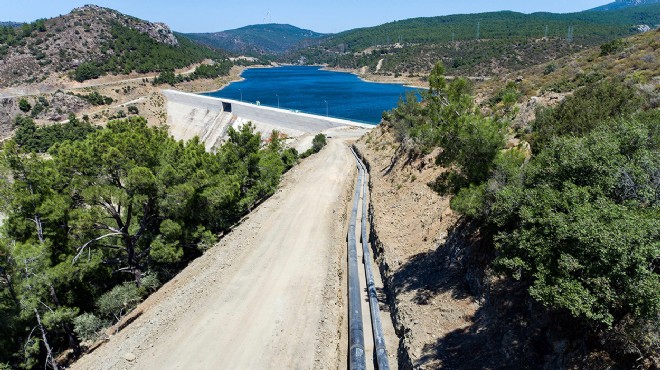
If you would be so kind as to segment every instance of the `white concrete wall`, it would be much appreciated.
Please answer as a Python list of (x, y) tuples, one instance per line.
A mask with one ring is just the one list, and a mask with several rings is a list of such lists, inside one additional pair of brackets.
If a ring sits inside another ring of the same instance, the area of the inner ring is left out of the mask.
[[(341, 119), (302, 113), (298, 113), (288, 110), (256, 105), (228, 99), (210, 97), (170, 90), (162, 90), (167, 99), (168, 119), (171, 134), (178, 140), (187, 140), (195, 136), (199, 136), (209, 150), (221, 142), (229, 126), (243, 124), (249, 121), (253, 122), (258, 130), (266, 134), (275, 128), (291, 137), (295, 137), (322, 132), (332, 128), (351, 127), (369, 129), (375, 126)], [(223, 102), (232, 104), (232, 113), (223, 111)]]

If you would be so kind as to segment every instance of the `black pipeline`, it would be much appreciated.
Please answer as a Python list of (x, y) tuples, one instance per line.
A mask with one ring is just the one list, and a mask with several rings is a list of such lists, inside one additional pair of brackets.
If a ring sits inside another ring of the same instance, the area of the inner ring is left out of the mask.
[[(358, 275), (357, 250), (356, 243), (356, 223), (361, 184), (363, 180), (364, 170), (358, 165), (359, 172), (355, 190), (353, 206), (349, 224), (347, 240), (348, 244), (348, 286), (349, 320), (349, 370), (364, 370), (366, 367), (365, 357), (364, 338), (361, 307), (360, 286)], [(356, 155), (356, 161), (359, 161)]]
[(361, 242), (363, 251), (363, 257), (369, 302), (375, 349), (376, 362), (378, 370), (389, 370), (389, 366), (379, 309), (379, 305), (372, 270), (367, 233), (367, 192), (366, 167), (352, 148), (351, 150), (356, 160), (358, 171), (358, 177), (354, 197), (354, 202), (350, 220), (348, 233), (349, 283), (349, 369), (362, 369), (366, 368), (361, 306), (360, 289), (358, 274), (356, 233), (356, 227), (358, 204), (360, 197), (360, 190), (362, 192)]
[[(372, 327), (377, 365), (379, 370), (389, 370), (389, 364), (380, 316), (378, 299), (372, 269), (370, 253), (370, 244), (367, 235), (367, 205), (368, 201), (367, 196), (367, 182), (365, 177), (363, 184), (362, 219), (361, 220), (361, 240), (362, 246), (367, 288), (369, 299)], [(362, 161), (356, 156), (358, 161), (358, 165), (362, 170), (366, 175), (366, 167)]]

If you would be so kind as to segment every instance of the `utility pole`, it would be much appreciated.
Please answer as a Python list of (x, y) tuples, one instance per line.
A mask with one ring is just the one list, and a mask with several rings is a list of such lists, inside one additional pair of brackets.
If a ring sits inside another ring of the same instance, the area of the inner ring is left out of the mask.
[(549, 38), (548, 37), (548, 31), (549, 29), (548, 25), (545, 25), (544, 38), (545, 39)]
[(572, 43), (574, 38), (574, 28), (573, 26), (569, 26), (568, 28), (567, 37), (567, 41), (568, 43)]
[(477, 27), (476, 40), (479, 40), (480, 38), (480, 21), (477, 22)]

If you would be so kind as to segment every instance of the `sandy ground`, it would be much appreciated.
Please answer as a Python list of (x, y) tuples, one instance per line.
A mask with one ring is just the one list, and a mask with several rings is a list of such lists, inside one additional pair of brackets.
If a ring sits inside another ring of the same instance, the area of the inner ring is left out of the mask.
[(364, 131), (344, 131), (339, 137), (335, 137), (322, 152), (304, 161), (286, 175), (280, 190), (256, 210), (223, 240), (148, 299), (137, 310), (143, 314), (99, 348), (74, 364), (73, 369), (258, 369), (269, 368), (292, 369), (335, 369), (345, 367), (346, 339), (344, 298), (346, 285), (344, 270), (346, 249), (345, 242), (347, 207), (355, 177), (355, 162), (344, 140), (358, 137)]
[(384, 278), (389, 281), (394, 307), (393, 317), (397, 331), (402, 337), (400, 344), (406, 354), (399, 354), (404, 365), (417, 369), (436, 369), (442, 366), (435, 353), (439, 342), (450, 333), (470, 327), (472, 318), (479, 307), (478, 303), (468, 294), (459, 293), (454, 287), (464, 285), (465, 275), (452, 276), (443, 268), (444, 262), (433, 257), (442, 254), (448, 234), (457, 222), (457, 217), (449, 207), (449, 198), (439, 196), (427, 184), (434, 181), (443, 169), (434, 165), (436, 152), (407, 164), (403, 158), (390, 174), (385, 174), (384, 169), (388, 167), (396, 147), (390, 132), (379, 127), (361, 139), (356, 145), (371, 165), (371, 199), (374, 227), (377, 233), (380, 255), (376, 258), (385, 274)]

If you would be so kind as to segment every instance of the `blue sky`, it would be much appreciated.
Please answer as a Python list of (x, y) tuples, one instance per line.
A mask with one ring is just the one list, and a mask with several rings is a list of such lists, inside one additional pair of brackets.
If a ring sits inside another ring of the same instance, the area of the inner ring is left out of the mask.
[(286, 23), (320, 32), (338, 32), (352, 28), (372, 26), (396, 20), (416, 17), (504, 10), (510, 10), (528, 13), (542, 11), (563, 13), (581, 11), (611, 2), (606, 0), (507, 0), (503, 1), (483, 0), (462, 1), (458, 0), (382, 0), (378, 1), (356, 0), (237, 0), (162, 0), (156, 1), (136, 0), (74, 0), (0, 0), (0, 21), (32, 21), (39, 18), (48, 18), (68, 13), (71, 9), (92, 2), (98, 5), (108, 7), (139, 18), (167, 23), (173, 30), (181, 32), (210, 32), (236, 28), (247, 25), (267, 22), (278, 23)]

